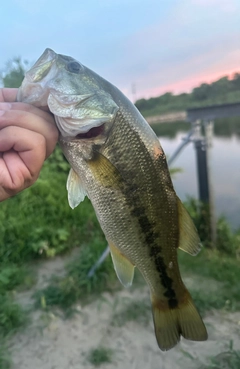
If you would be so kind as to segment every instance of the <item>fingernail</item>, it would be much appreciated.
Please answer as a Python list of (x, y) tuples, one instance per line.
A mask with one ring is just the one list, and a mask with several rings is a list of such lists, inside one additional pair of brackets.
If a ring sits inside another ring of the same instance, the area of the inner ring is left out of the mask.
[(0, 105), (0, 109), (1, 111), (4, 110), (2, 111), (6, 110), (10, 110), (11, 108), (11, 104), (9, 103), (1, 102)]

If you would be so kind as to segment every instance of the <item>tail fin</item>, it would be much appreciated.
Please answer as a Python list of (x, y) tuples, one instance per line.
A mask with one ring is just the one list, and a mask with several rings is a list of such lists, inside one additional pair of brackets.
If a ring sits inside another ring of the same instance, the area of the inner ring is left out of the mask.
[(203, 341), (207, 340), (208, 335), (204, 324), (195, 306), (194, 305), (190, 295), (186, 289), (186, 300), (177, 307), (172, 309), (163, 306), (163, 303), (159, 301), (159, 298), (153, 295), (152, 300), (153, 317), (155, 329), (156, 338), (159, 346), (161, 350), (166, 351), (170, 349), (176, 345), (180, 340), (181, 335), (185, 338), (190, 340), (197, 341)]

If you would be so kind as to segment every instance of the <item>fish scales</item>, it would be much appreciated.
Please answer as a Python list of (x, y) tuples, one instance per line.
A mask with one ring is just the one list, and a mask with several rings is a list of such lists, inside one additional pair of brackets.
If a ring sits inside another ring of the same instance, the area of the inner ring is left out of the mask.
[(86, 195), (90, 198), (103, 231), (109, 244), (115, 269), (119, 279), (125, 286), (131, 285), (135, 266), (140, 270), (150, 289), (156, 338), (159, 346), (162, 350), (168, 350), (177, 344), (181, 336), (197, 341), (206, 340), (207, 333), (204, 325), (181, 278), (177, 258), (177, 249), (180, 248), (193, 255), (199, 251), (199, 239), (192, 221), (175, 193), (168, 169), (165, 155), (157, 137), (132, 103), (114, 86), (72, 58), (47, 49), (27, 74), (19, 91), (18, 100), (31, 103), (37, 106), (47, 106), (54, 115), (60, 134), (59, 144), (71, 166), (67, 184), (69, 203), (71, 207), (77, 206)]

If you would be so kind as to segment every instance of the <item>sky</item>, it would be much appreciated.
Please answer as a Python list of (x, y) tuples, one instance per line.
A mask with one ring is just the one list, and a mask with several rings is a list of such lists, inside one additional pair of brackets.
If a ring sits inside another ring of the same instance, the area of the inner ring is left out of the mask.
[(0, 26), (1, 44), (0, 53), (0, 70), (4, 69), (7, 61), (17, 55), (33, 64), (47, 47), (52, 48), (55, 52), (71, 56), (114, 84), (133, 100), (155, 96), (168, 92), (176, 93), (187, 92), (203, 82), (211, 82), (225, 75), (231, 75), (235, 72), (240, 72), (240, 0), (72, 0), (68, 1), (58, 0), (8, 0), (0, 4), (1, 21)]

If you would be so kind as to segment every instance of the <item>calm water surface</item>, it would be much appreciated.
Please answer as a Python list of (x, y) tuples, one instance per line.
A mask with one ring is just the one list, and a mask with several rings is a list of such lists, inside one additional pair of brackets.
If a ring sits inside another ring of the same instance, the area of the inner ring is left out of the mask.
[[(240, 120), (239, 124), (231, 125), (232, 122), (225, 122), (226, 128), (230, 125), (232, 129), (221, 130), (222, 125), (215, 124), (215, 131), (212, 148), (210, 151), (210, 169), (215, 207), (215, 212), (217, 216), (224, 215), (229, 221), (233, 228), (240, 228), (240, 134)], [(173, 180), (176, 192), (183, 201), (189, 196), (198, 197), (198, 190), (196, 164), (196, 155), (194, 145), (190, 142), (183, 150), (173, 163), (171, 167), (179, 167), (184, 171), (181, 173), (177, 173)], [(167, 156), (170, 157), (181, 143), (183, 137), (187, 134), (182, 129), (181, 124), (177, 123), (169, 123), (175, 125), (171, 127), (171, 132), (167, 132), (166, 127), (162, 127), (162, 135), (160, 124), (158, 127), (157, 133), (163, 148)]]

